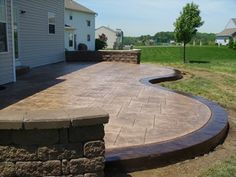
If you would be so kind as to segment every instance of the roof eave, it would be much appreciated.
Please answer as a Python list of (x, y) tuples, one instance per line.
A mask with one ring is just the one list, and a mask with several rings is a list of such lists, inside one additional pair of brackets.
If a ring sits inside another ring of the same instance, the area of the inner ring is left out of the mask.
[(91, 12), (79, 10), (70, 8), (65, 8), (66, 10), (70, 10), (78, 12), (86, 13), (88, 14), (99, 15), (95, 12), (92, 12), (91, 10)]

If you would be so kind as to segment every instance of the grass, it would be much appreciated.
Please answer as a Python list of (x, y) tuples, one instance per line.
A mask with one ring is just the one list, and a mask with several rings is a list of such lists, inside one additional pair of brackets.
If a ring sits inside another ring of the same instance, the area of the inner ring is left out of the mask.
[(233, 157), (229, 160), (228, 160), (223, 163), (217, 165), (213, 168), (209, 170), (200, 176), (203, 177), (236, 177), (236, 158), (235, 156)]
[(234, 50), (223, 47), (187, 47), (187, 59), (194, 60), (202, 61), (206, 61), (210, 63), (191, 63), (183, 64), (181, 57), (182, 51), (182, 47), (141, 47), (142, 51), (142, 56), (141, 61), (145, 63), (155, 63), (176, 68), (180, 70), (186, 74), (183, 80), (172, 82), (168, 82), (161, 84), (164, 86), (172, 89), (194, 94), (197, 95), (202, 96), (217, 102), (223, 106), (229, 109), (236, 109), (236, 51)]
[[(191, 60), (206, 61), (210, 63), (199, 64), (197, 63), (192, 64), (188, 63), (183, 65), (181, 57), (182, 55), (182, 48), (178, 47), (138, 47), (142, 49), (142, 56), (141, 61), (145, 63), (155, 63), (176, 68), (180, 70), (184, 73), (184, 79), (178, 81), (162, 83), (162, 86), (196, 95), (202, 96), (211, 100), (217, 102), (224, 107), (229, 110), (236, 110), (236, 51), (225, 47), (187, 47), (187, 59)], [(202, 175), (201, 177), (231, 177), (236, 176), (236, 156), (228, 160), (212, 168)]]
[[(213, 47), (206, 46), (208, 47), (187, 47), (186, 56), (188, 60), (202, 61), (206, 61), (210, 63), (204, 64), (197, 64), (187, 65), (193, 67), (211, 69), (213, 70), (224, 71), (232, 73), (236, 73), (236, 51), (225, 47), (219, 47), (211, 46)], [(143, 50), (142, 51), (142, 62), (158, 63), (165, 64), (180, 64), (182, 63), (183, 49), (182, 47), (138, 47)]]

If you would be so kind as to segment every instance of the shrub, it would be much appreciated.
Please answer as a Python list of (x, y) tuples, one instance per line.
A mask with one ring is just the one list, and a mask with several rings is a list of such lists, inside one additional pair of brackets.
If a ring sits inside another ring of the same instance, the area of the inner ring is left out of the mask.
[(95, 42), (95, 48), (96, 50), (105, 49), (107, 47), (107, 43), (106, 42), (99, 39), (96, 39)]
[(228, 47), (232, 49), (234, 48), (234, 42), (232, 38), (230, 38), (229, 41)]
[(236, 40), (233, 45), (233, 49), (236, 50)]

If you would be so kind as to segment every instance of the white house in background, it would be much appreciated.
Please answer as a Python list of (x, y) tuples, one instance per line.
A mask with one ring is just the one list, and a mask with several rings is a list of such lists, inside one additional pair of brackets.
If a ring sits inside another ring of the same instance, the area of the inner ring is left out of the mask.
[(216, 35), (216, 43), (219, 45), (227, 45), (229, 43), (229, 39), (231, 38), (235, 39), (233, 40), (236, 41), (236, 18), (234, 18), (230, 19), (230, 20), (223, 31), (217, 34)]
[(116, 43), (122, 44), (123, 42), (123, 31), (120, 29), (114, 30), (108, 27), (102, 26), (98, 28), (97, 28), (95, 33), (96, 35), (95, 34), (96, 39), (98, 39), (100, 35), (105, 34), (107, 38), (107, 48), (112, 49), (115, 47)]
[(88, 48), (88, 50), (95, 50), (95, 20), (96, 12), (93, 11), (79, 4), (73, 0), (65, 0), (65, 49), (71, 51), (78, 50), (78, 45), (81, 44), (86, 44)]
[(52, 0), (48, 1), (34, 0), (0, 0), (0, 85), (16, 81), (15, 66), (23, 65), (31, 67), (35, 67), (52, 63), (63, 61), (65, 57), (64, 50), (64, 0)]

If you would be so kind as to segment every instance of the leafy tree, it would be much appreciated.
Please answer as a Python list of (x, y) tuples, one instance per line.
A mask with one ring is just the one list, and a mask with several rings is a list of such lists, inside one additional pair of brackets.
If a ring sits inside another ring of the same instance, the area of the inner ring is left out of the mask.
[(108, 38), (107, 37), (103, 32), (100, 36), (99, 34), (99, 40), (104, 41), (102, 42), (107, 42)]
[(182, 42), (184, 47), (184, 52), (183, 56), (184, 64), (186, 61), (186, 46), (196, 34), (197, 32), (197, 28), (198, 28), (204, 24), (204, 23), (201, 18), (200, 13), (199, 6), (193, 3), (187, 3), (187, 5), (182, 9), (184, 10), (180, 13), (180, 17), (176, 19), (176, 22), (174, 23), (175, 29), (175, 35), (177, 42)]

